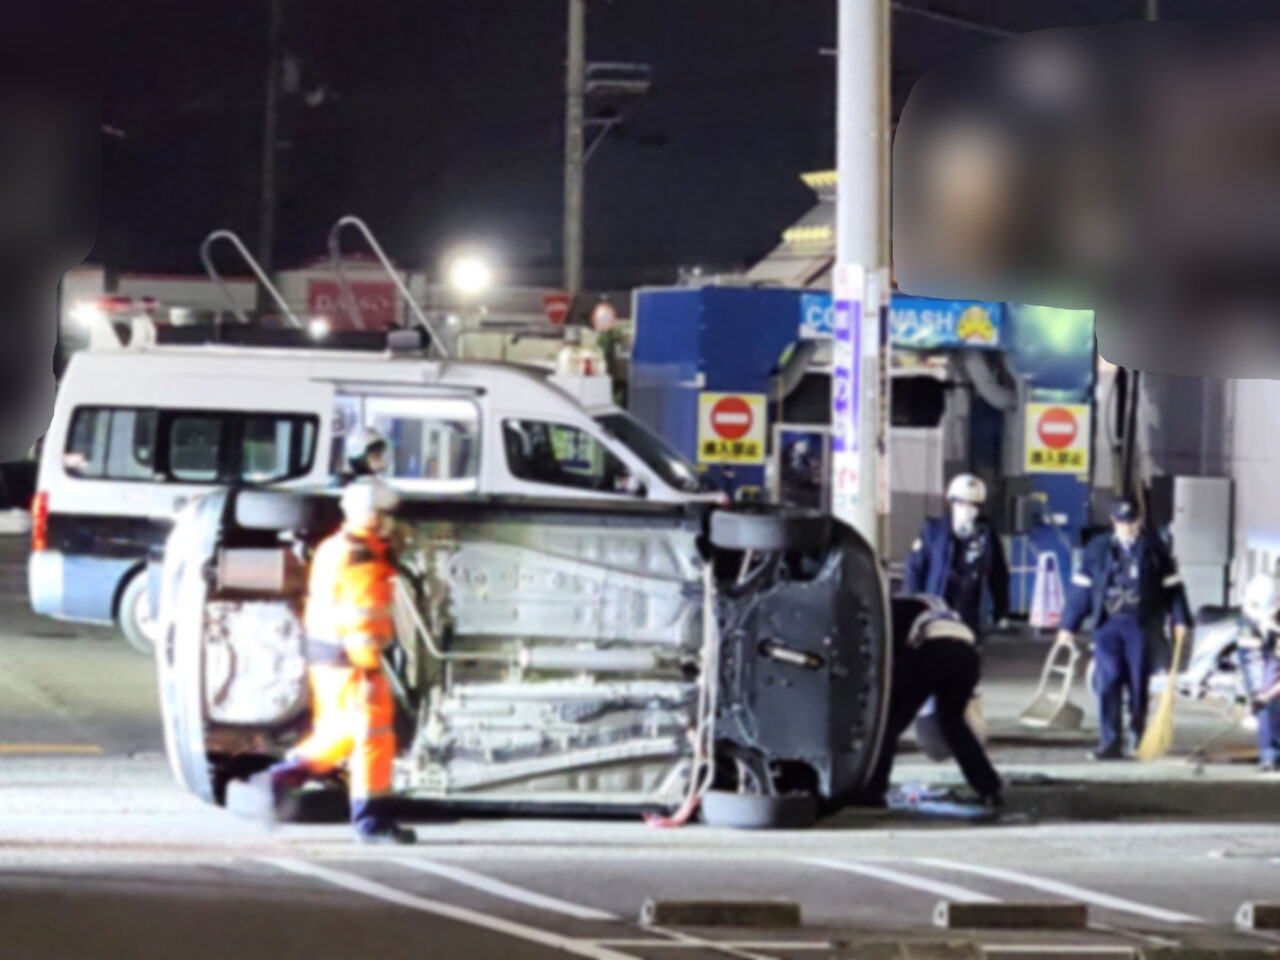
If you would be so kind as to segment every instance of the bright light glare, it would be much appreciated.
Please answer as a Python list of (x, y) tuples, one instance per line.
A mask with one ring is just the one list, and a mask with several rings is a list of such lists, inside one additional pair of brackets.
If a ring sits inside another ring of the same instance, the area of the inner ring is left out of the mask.
[(89, 301), (79, 301), (71, 309), (70, 316), (73, 321), (83, 328), (88, 329), (92, 327), (105, 317), (105, 312), (96, 303)]
[(327, 338), (331, 331), (331, 324), (327, 317), (320, 316), (311, 318), (308, 324), (308, 332), (311, 338), (317, 340), (321, 340)]
[(486, 291), (493, 283), (493, 272), (491, 266), (483, 257), (473, 254), (462, 254), (453, 259), (448, 270), (449, 285), (465, 296), (476, 296)]

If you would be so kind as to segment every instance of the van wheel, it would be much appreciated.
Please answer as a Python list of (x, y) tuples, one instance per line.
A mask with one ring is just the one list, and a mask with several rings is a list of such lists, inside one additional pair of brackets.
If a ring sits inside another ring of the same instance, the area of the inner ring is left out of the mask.
[(145, 570), (133, 576), (126, 586), (120, 599), (118, 619), (120, 628), (126, 640), (133, 649), (147, 656), (153, 656), (158, 626), (151, 616), (148, 588), (148, 580)]

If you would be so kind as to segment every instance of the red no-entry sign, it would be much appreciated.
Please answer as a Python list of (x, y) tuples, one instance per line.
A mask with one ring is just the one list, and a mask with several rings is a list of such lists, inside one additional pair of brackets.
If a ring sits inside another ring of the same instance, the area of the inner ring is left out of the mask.
[(739, 440), (751, 431), (754, 417), (750, 405), (740, 396), (728, 396), (717, 401), (711, 409), (711, 424), (715, 434), (726, 440)]
[(1050, 449), (1061, 450), (1071, 446), (1076, 439), (1078, 428), (1076, 416), (1069, 410), (1062, 407), (1054, 407), (1045, 411), (1040, 418), (1037, 430), (1041, 442)]
[(766, 450), (766, 398), (764, 394), (735, 394), (704, 392), (698, 398), (698, 459), (700, 463), (758, 465), (764, 462)]
[(1091, 433), (1091, 407), (1087, 404), (1051, 403), (1028, 403), (1025, 409), (1024, 469), (1029, 473), (1069, 473), (1086, 478), (1089, 471)]

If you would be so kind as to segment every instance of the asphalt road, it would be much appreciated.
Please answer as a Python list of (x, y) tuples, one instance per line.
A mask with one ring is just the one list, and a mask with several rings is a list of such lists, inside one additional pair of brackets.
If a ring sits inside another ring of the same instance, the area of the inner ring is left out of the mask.
[[(1012, 777), (1009, 812), (997, 823), (981, 825), (928, 817), (838, 817), (803, 833), (738, 833), (701, 827), (657, 831), (635, 822), (476, 820), (423, 822), (417, 848), (390, 850), (355, 847), (343, 825), (295, 826), (272, 832), (202, 805), (176, 788), (165, 765), (151, 665), (106, 629), (72, 627), (35, 618), (26, 609), (12, 545), (0, 546), (0, 954), (8, 958), (254, 958), (401, 957), (776, 958), (867, 956), (867, 941), (972, 940), (1002, 957), (1124, 957), (1149, 944), (1280, 947), (1280, 937), (1236, 932), (1231, 919), (1244, 901), (1280, 899), (1280, 784), (1228, 763), (1197, 770), (1177, 757), (1162, 765), (1099, 768), (1079, 761), (1091, 735), (1087, 730), (1038, 739), (1021, 734), (1011, 718), (1029, 691), (1042, 651), (1012, 646), (991, 648), (987, 697), (998, 762)], [(800, 904), (804, 923), (799, 929), (651, 929), (637, 923), (642, 903), (654, 898), (786, 898)], [(1080, 932), (935, 930), (930, 919), (937, 901), (1077, 901), (1089, 904), (1091, 927)], [(904, 782), (954, 779), (949, 768), (906, 755), (898, 772)], [(1212, 717), (1187, 717), (1181, 726), (1184, 750), (1216, 726)]]

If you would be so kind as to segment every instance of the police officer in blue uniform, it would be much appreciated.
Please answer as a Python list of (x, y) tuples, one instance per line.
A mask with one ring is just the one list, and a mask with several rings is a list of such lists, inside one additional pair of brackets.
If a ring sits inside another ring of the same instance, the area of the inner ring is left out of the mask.
[(902, 593), (910, 595), (929, 595), (941, 598), (979, 638), (982, 606), (987, 595), (991, 598), (994, 617), (999, 622), (1008, 612), (1009, 574), (1001, 542), (989, 522), (980, 512), (986, 498), (986, 487), (982, 480), (970, 474), (961, 474), (952, 480), (946, 493), (951, 516), (927, 518), (920, 537), (915, 541), (907, 562)]
[(1086, 617), (1093, 617), (1093, 638), (1101, 727), (1099, 747), (1090, 755), (1097, 760), (1118, 760), (1126, 758), (1122, 729), (1124, 693), (1128, 694), (1131, 731), (1136, 744), (1145, 730), (1153, 656), (1162, 644), (1165, 617), (1171, 621), (1175, 634), (1186, 630), (1190, 619), (1184, 588), (1175, 562), (1160, 538), (1142, 528), (1134, 503), (1120, 498), (1111, 508), (1112, 532), (1095, 537), (1086, 547), (1081, 569), (1072, 577), (1073, 589), (1068, 597), (1057, 642), (1070, 645)]

